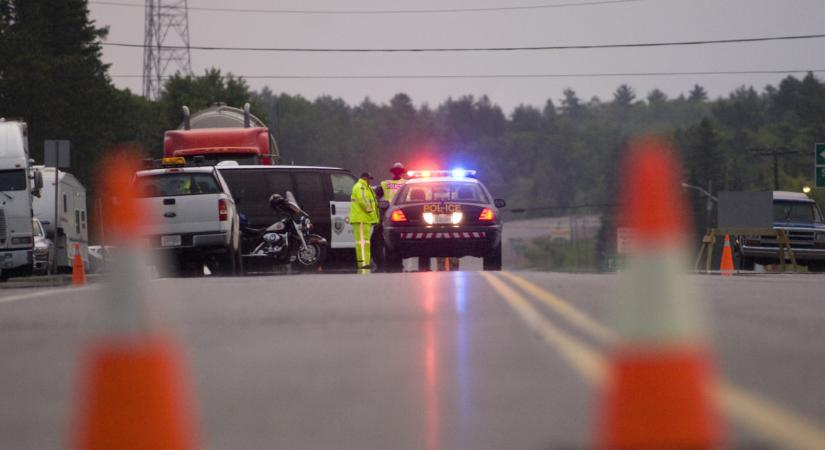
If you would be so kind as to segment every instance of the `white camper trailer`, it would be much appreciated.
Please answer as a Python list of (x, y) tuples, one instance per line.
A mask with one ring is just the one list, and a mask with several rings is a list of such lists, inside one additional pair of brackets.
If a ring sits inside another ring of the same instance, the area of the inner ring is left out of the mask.
[(57, 209), (58, 231), (55, 239), (55, 167), (35, 166), (36, 170), (41, 171), (44, 186), (40, 193), (40, 197), (35, 197), (33, 204), (34, 215), (40, 220), (47, 235), (55, 244), (55, 253), (54, 257), (58, 272), (67, 272), (71, 271), (75, 253), (75, 244), (79, 244), (84, 265), (88, 268), (88, 229), (86, 201), (86, 189), (72, 174), (62, 171), (58, 171), (58, 196)]

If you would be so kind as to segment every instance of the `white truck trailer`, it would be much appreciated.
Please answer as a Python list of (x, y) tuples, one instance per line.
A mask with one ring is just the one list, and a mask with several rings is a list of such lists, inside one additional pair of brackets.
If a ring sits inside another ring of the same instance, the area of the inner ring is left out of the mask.
[(32, 274), (33, 264), (32, 192), (39, 188), (39, 179), (31, 169), (29, 156), (27, 127), (25, 122), (0, 119), (0, 279), (5, 280), (13, 276), (22, 276)]
[(33, 204), (34, 215), (40, 220), (46, 232), (47, 237), (54, 243), (55, 249), (54, 259), (57, 273), (71, 271), (75, 253), (75, 244), (79, 244), (84, 265), (88, 268), (88, 222), (86, 200), (86, 189), (72, 174), (58, 170), (57, 237), (55, 237), (55, 167), (34, 166), (36, 170), (41, 173), (44, 185), (39, 197), (35, 197)]

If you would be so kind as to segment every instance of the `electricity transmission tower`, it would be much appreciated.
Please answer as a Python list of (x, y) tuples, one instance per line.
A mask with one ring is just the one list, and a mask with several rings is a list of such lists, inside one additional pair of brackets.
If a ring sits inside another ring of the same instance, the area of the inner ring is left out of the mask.
[(191, 74), (191, 65), (187, 0), (145, 0), (145, 25), (143, 71), (143, 95), (148, 99), (157, 99), (160, 95), (163, 79), (173, 65), (174, 71), (179, 71), (186, 75)]

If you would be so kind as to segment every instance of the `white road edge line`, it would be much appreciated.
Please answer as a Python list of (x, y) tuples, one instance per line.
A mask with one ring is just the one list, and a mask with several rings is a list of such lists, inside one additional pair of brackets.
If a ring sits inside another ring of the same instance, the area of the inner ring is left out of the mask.
[(74, 292), (82, 292), (99, 289), (99, 285), (89, 285), (91, 286), (75, 287), (63, 288), (40, 290), (33, 292), (2, 297), (0, 297), (0, 303), (9, 303), (29, 299), (43, 297), (55, 294), (55, 295), (60, 294)]

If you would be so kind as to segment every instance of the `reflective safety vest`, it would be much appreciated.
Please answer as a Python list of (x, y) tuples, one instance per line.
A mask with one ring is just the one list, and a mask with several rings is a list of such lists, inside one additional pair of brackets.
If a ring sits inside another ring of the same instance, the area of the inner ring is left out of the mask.
[(395, 196), (398, 192), (405, 184), (406, 180), (402, 179), (397, 180), (385, 180), (380, 183), (380, 185), (383, 191), (383, 199), (392, 202)]
[(379, 218), (378, 207), (374, 191), (364, 179), (359, 179), (353, 187), (351, 195), (350, 218), (350, 223), (358, 223), (375, 224), (379, 222)]

